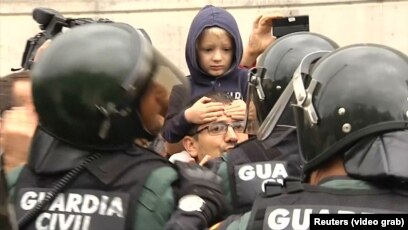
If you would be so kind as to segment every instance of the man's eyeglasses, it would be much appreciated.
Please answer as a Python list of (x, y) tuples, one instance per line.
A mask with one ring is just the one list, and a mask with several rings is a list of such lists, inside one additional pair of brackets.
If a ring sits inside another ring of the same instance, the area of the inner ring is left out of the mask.
[(226, 133), (227, 133), (228, 127), (230, 127), (237, 133), (243, 133), (245, 129), (245, 121), (238, 121), (236, 122), (232, 122), (231, 124), (223, 123), (225, 122), (212, 123), (207, 126), (202, 128), (198, 130), (191, 135), (193, 135), (197, 134), (207, 129), (208, 129), (208, 133), (211, 135), (222, 135)]

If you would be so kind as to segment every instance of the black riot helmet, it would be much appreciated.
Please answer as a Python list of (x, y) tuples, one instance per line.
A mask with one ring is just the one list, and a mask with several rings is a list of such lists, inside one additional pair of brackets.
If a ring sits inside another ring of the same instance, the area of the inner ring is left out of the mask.
[[(337, 44), (329, 38), (319, 34), (307, 32), (297, 32), (282, 37), (277, 40), (265, 50), (263, 54), (258, 61), (256, 70), (250, 78), (249, 98), (252, 102), (247, 101), (247, 105), (255, 104), (257, 123), (260, 124), (264, 121), (272, 108), (275, 104), (290, 81), (296, 69), (304, 57), (308, 54), (319, 51), (332, 51), (338, 48)], [(293, 115), (291, 109), (287, 109), (280, 123), (285, 123), (285, 125), (294, 125)]]
[[(33, 100), (39, 116), (40, 128), (57, 139), (81, 148), (102, 150), (117, 149), (130, 144), (137, 137), (151, 139), (157, 134), (157, 130), (150, 130), (143, 117), (146, 112), (140, 109), (142, 100), (153, 87), (157, 91), (155, 101), (161, 104), (160, 113), (163, 117), (166, 113), (169, 93), (173, 85), (181, 84), (189, 89), (186, 79), (183, 74), (156, 50), (141, 32), (126, 24), (117, 23), (91, 24), (77, 27), (57, 36), (35, 65), (32, 74)], [(152, 109), (150, 118), (157, 116)]]
[(386, 46), (370, 44), (346, 46), (331, 53), (318, 61), (315, 65), (309, 77), (310, 84), (306, 89), (301, 79), (294, 82), (295, 104), (294, 108), (296, 124), (298, 129), (298, 137), (301, 149), (301, 154), (305, 164), (304, 169), (307, 174), (332, 157), (345, 151), (358, 140), (371, 135), (405, 129), (408, 128), (408, 57), (404, 54)]

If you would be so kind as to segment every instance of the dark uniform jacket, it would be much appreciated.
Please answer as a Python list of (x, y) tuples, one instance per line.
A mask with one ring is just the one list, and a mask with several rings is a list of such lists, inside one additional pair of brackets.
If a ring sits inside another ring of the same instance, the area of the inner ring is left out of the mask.
[[(22, 229), (153, 229), (163, 229), (166, 223), (176, 209), (177, 199), (175, 195), (173, 185), (178, 178), (176, 169), (165, 159), (155, 153), (148, 150), (134, 146), (120, 151), (104, 152), (90, 160), (89, 156), (93, 154), (87, 151), (75, 149), (48, 136), (43, 133), (38, 144), (34, 141), (28, 164), (9, 175), (9, 187), (13, 198), (17, 219), (20, 219), (33, 209), (39, 201), (43, 200), (50, 192), (56, 194), (55, 198)], [(79, 170), (78, 166), (89, 160), (87, 164)], [(54, 146), (50, 149), (46, 143)], [(52, 150), (49, 152), (43, 149)]]
[(243, 213), (250, 210), (255, 199), (263, 190), (265, 183), (270, 182), (274, 182), (283, 183), (283, 179), (287, 177), (294, 177), (301, 178), (301, 173), (300, 158), (297, 141), (296, 129), (292, 127), (278, 127), (265, 141), (261, 141), (255, 138), (253, 138), (236, 146), (235, 148), (224, 154), (222, 158), (208, 162), (205, 166), (210, 168), (222, 177), (223, 180), (224, 190), (233, 208), (233, 213)]
[(392, 190), (388, 188), (375, 186), (364, 181), (352, 179), (347, 177), (332, 177), (324, 179), (318, 186), (313, 186), (306, 184), (302, 184), (298, 181), (289, 182), (282, 188), (279, 186), (270, 186), (263, 195), (258, 197), (254, 204), (251, 212), (241, 216), (231, 216), (223, 222), (220, 229), (294, 229), (299, 230), (304, 229), (308, 229), (310, 224), (310, 214), (315, 213), (330, 213), (334, 214), (349, 213), (363, 214), (368, 213), (408, 213), (408, 191), (404, 190)]

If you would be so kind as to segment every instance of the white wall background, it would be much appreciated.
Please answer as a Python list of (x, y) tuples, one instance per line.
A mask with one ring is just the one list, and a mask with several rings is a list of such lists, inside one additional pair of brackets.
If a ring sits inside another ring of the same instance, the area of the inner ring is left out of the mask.
[(149, 33), (155, 46), (187, 74), (184, 56), (184, 47), (187, 34), (192, 19), (201, 7), (208, 4), (224, 7), (234, 15), (239, 25), (244, 44), (246, 44), (251, 28), (253, 20), (260, 14), (268, 14), (276, 12), (295, 15), (306, 14), (310, 15), (310, 27), (311, 31), (323, 34), (333, 39), (342, 46), (357, 43), (380, 43), (396, 48), (408, 54), (408, 0), (241, 0), (206, 0), (81, 0), (0, 0), (0, 77), (9, 74), (11, 67), (19, 67), (26, 40), (30, 37), (39, 32), (38, 26), (32, 18), (31, 13), (34, 8), (39, 6), (53, 8), (59, 11), (66, 17), (79, 17), (108, 18), (114, 21), (128, 23), (136, 27), (142, 27)]

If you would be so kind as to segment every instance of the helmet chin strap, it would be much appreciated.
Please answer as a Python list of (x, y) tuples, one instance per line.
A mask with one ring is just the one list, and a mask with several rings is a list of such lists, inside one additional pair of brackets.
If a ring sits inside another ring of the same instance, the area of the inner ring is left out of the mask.
[(266, 100), (265, 99), (265, 94), (263, 90), (262, 83), (262, 81), (266, 72), (266, 69), (262, 67), (253, 67), (255, 68), (251, 68), (248, 74), (248, 86), (247, 95), (246, 106), (245, 127), (244, 129), (247, 133), (250, 126), (250, 122), (251, 105), (252, 102), (251, 97), (252, 95), (254, 90), (256, 90), (258, 98), (262, 101)]

